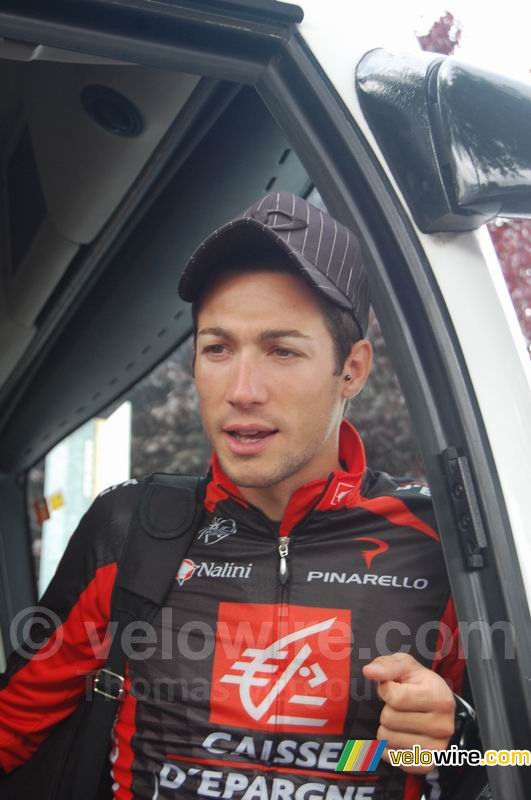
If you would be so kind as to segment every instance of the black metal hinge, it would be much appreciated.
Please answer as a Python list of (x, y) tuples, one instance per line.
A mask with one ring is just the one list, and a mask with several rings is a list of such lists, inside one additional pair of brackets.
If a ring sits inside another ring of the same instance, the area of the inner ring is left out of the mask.
[(463, 549), (466, 566), (470, 569), (482, 569), (485, 565), (484, 554), (487, 548), (487, 542), (467, 458), (458, 454), (457, 448), (450, 447), (442, 452), (442, 461), (448, 484), (455, 518)]

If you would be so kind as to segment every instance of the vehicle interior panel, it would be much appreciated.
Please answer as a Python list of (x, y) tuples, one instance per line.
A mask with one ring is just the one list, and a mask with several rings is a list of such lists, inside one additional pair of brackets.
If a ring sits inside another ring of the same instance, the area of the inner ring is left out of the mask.
[[(262, 192), (276, 188), (303, 193), (309, 186), (308, 176), (253, 88), (244, 88), (152, 207), (101, 278), (39, 368), (21, 404), (0, 437), (0, 468), (6, 471), (20, 471), (33, 463), (67, 434), (107, 405), (135, 383), (179, 343), (191, 330), (189, 312), (176, 294), (178, 275), (195, 246), (214, 228), (232, 215), (236, 215)], [(116, 308), (127, 308), (127, 314), (116, 314)]]
[[(0, 40), (0, 74), (3, 86), (10, 87), (0, 100), (0, 225), (2, 245), (0, 251), (0, 383), (8, 376), (38, 329), (37, 319), (48, 299), (82, 246), (94, 241), (119, 206), (188, 99), (200, 79), (196, 76), (132, 66), (87, 63), (87, 56), (75, 63), (75, 54), (69, 54), (70, 63), (49, 60), (58, 51)], [(136, 113), (137, 129), (131, 128)]]
[(8, 475), (0, 475), (0, 640), (0, 673), (3, 668), (2, 655), (8, 656), (13, 648), (13, 643), (10, 636), (11, 624), (18, 612), (35, 604), (36, 600), (35, 591), (34, 566), (28, 529), (24, 483)]

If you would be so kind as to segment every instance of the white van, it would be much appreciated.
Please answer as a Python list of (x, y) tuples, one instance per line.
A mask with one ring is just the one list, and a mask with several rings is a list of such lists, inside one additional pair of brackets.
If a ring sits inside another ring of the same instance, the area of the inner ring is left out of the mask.
[[(528, 87), (416, 48), (414, 38), (391, 9), (341, 0), (302, 0), (299, 5), (269, 0), (89, 0), (73, 3), (4, 2), (0, 10), (0, 156), (2, 175), (0, 206), (0, 615), (4, 654), (10, 653), (10, 620), (37, 599), (26, 510), (26, 480), (30, 469), (64, 438), (120, 398), (191, 333), (189, 312), (176, 294), (178, 272), (204, 235), (273, 187), (306, 195), (315, 188), (330, 212), (357, 233), (365, 250), (373, 305), (405, 397), (430, 484), (458, 617), (467, 635), (467, 666), (484, 749), (529, 749), (531, 741), (531, 371), (528, 355), (485, 223), (497, 216), (531, 216), (531, 91)], [(490, 790), (495, 800), (527, 800), (531, 795), (531, 771), (523, 767), (489, 767)], [(458, 797), (488, 797), (483, 780)]]

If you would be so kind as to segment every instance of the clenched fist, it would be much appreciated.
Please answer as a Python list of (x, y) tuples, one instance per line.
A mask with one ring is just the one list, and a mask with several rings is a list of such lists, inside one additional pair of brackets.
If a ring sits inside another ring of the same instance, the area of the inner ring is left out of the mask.
[[(388, 744), (381, 758), (390, 763), (388, 749), (411, 749), (416, 745), (429, 750), (445, 750), (454, 732), (455, 701), (452, 692), (443, 679), (435, 672), (423, 666), (410, 655), (405, 653), (397, 653), (391, 655), (378, 657), (363, 667), (363, 673), (366, 678), (378, 682), (378, 694), (385, 704), (380, 716), (380, 725), (377, 732), (377, 739), (388, 739)], [(431, 766), (401, 766), (408, 773), (425, 774), (431, 770)]]

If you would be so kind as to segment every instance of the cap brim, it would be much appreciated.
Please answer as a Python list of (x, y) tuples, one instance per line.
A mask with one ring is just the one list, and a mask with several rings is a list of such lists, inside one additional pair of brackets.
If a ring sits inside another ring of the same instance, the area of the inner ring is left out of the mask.
[(352, 303), (324, 274), (310, 263), (298, 250), (294, 248), (271, 228), (251, 217), (244, 217), (228, 223), (213, 233), (197, 248), (182, 272), (178, 287), (179, 296), (187, 302), (192, 302), (199, 296), (215, 273), (230, 268), (231, 260), (240, 263), (246, 249), (255, 250), (265, 243), (276, 245), (306, 280), (328, 298), (333, 303), (346, 310), (353, 311)]

